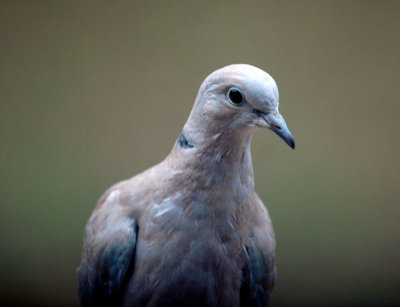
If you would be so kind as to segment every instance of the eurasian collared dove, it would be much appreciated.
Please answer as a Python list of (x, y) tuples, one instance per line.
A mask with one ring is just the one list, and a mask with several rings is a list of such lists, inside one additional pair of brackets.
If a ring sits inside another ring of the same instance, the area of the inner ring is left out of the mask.
[(253, 131), (259, 127), (267, 128), (278, 134), (290, 147), (295, 148), (294, 139), (278, 110), (279, 96), (276, 83), (269, 74), (253, 66), (242, 64), (223, 67), (209, 75), (202, 84), (189, 117), (171, 152), (162, 162), (132, 178), (118, 183), (108, 189), (99, 201), (86, 226), (82, 262), (79, 268), (79, 293), (81, 306), (265, 306), (268, 302), (274, 279), (274, 259), (275, 239), (270, 217), (261, 200), (255, 192), (250, 147)]

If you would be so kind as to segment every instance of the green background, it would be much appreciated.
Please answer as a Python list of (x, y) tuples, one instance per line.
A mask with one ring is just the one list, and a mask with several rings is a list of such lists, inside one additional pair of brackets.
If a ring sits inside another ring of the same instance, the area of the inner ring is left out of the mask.
[(213, 70), (231, 63), (249, 63), (268, 71), (278, 83), (281, 101), (280, 109), (296, 139), (297, 149), (293, 151), (273, 133), (259, 130), (254, 136), (252, 149), (257, 190), (269, 209), (276, 230), (278, 276), (271, 306), (296, 305), (386, 305), (400, 303), (400, 196), (400, 129), (399, 125), (400, 105), (400, 3), (396, 1), (172, 1), (168, 3), (163, 1), (0, 1), (0, 12), (0, 303), (68, 306), (77, 304), (77, 284), (76, 269), (80, 261), (83, 229), (96, 202), (104, 190), (116, 181), (129, 177), (160, 161), (167, 155), (187, 118), (201, 82)]

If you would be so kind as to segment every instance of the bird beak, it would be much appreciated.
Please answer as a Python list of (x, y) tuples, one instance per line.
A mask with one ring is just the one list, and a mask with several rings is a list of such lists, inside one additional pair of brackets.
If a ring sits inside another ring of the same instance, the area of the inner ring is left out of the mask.
[(277, 111), (276, 112), (266, 113), (263, 117), (266, 122), (269, 129), (274, 132), (280, 137), (293, 149), (295, 149), (295, 142), (294, 138), (292, 134), (288, 128), (284, 119), (281, 114)]

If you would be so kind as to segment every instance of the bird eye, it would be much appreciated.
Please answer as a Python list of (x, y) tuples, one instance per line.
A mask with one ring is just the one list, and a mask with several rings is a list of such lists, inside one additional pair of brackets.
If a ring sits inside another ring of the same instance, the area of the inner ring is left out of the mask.
[(238, 105), (242, 104), (244, 100), (243, 93), (238, 88), (232, 87), (234, 88), (230, 88), (227, 93), (227, 96), (232, 104), (237, 105)]

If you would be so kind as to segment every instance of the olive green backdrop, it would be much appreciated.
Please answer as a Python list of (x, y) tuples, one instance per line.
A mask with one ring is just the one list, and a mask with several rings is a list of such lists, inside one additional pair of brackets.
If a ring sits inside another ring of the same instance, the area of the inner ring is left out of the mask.
[(400, 176), (400, 129), (399, 125), (400, 105), (400, 1), (268, 1), (241, 2), (192, 1), (168, 2), (160, 1), (0, 1), (0, 17), (0, 303), (68, 306), (77, 304), (77, 286), (76, 269), (79, 264), (84, 226), (97, 200), (105, 189), (116, 181), (129, 177), (160, 161), (167, 155), (190, 111), (200, 83), (213, 70), (231, 63), (249, 63), (268, 71), (278, 82), (281, 100), (280, 109), (296, 139), (297, 147), (294, 152), (276, 136), (266, 130), (255, 133), (252, 149), (257, 190), (269, 209), (276, 229), (278, 277), (271, 306), (300, 305), (378, 304), (383, 305), (400, 303)]

